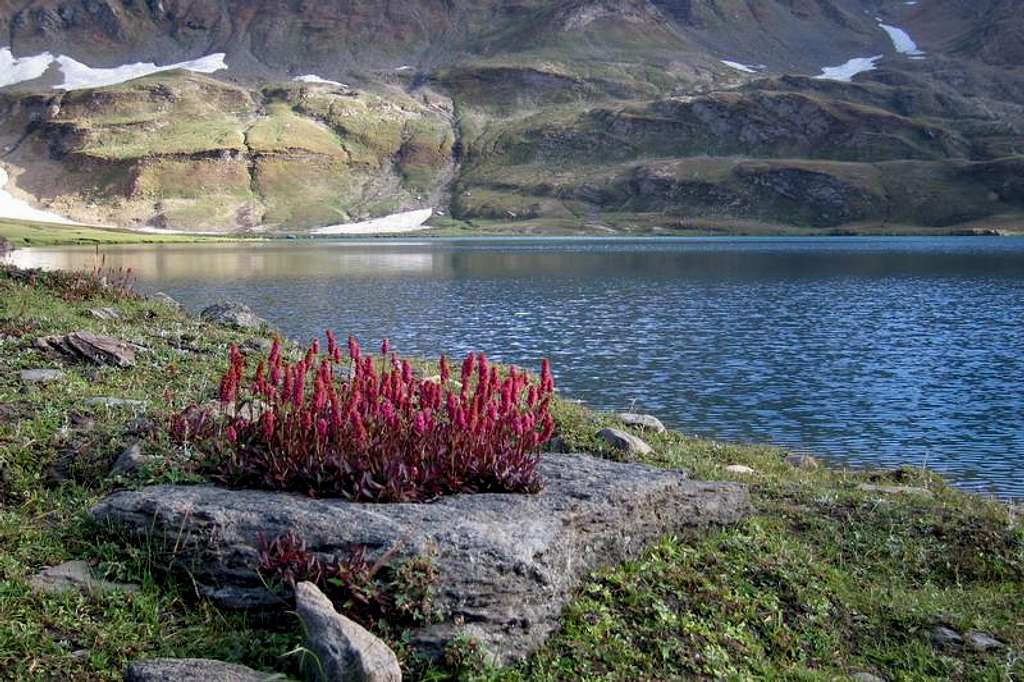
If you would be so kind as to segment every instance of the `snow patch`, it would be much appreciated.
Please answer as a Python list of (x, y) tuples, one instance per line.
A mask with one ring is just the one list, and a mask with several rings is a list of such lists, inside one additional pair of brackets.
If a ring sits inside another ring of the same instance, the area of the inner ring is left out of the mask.
[(309, 74), (296, 77), (294, 81), (313, 84), (318, 84), (331, 85), (339, 87), (348, 87), (347, 85), (336, 81), (325, 79), (314, 74)]
[(733, 69), (747, 73), (755, 73), (766, 67), (762, 66), (750, 66), (737, 62), (726, 60), (721, 60), (721, 63)]
[(209, 74), (228, 68), (225, 59), (225, 53), (216, 53), (198, 59), (162, 66), (151, 63), (136, 63), (110, 68), (93, 68), (66, 56), (59, 56), (56, 60), (64, 77), (64, 82), (60, 85), (54, 86), (54, 89), (67, 90), (89, 89), (114, 85), (157, 73), (178, 69)]
[(896, 51), (902, 54), (914, 57), (920, 57), (926, 54), (919, 49), (917, 45), (906, 31), (900, 28), (885, 24), (880, 22), (878, 26), (887, 33), (893, 44)]
[(313, 234), (322, 235), (372, 235), (391, 234), (416, 231), (430, 228), (424, 225), (434, 214), (434, 209), (425, 209), (395, 214), (363, 222), (334, 225), (313, 230)]
[(33, 56), (21, 58), (15, 58), (10, 48), (0, 48), (0, 88), (31, 80), (41, 77), (47, 70), (54, 60), (53, 56), (48, 52)]
[(873, 57), (859, 58), (852, 59), (841, 65), (833, 67), (824, 67), (821, 74), (815, 78), (821, 79), (849, 82), (858, 74), (871, 71), (877, 69), (877, 62), (883, 58), (883, 55), (878, 55)]
[(4, 218), (29, 221), (69, 224), (77, 224), (64, 217), (54, 213), (33, 208), (26, 202), (15, 197), (6, 189), (9, 179), (8, 173), (0, 167), (0, 218)]

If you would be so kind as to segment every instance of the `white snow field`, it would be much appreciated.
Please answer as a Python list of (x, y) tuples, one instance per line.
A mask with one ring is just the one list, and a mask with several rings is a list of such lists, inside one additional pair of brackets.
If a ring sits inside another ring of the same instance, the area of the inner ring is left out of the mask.
[(878, 56), (863, 58), (854, 58), (843, 64), (835, 67), (824, 67), (821, 74), (815, 77), (821, 79), (848, 82), (852, 81), (853, 77), (861, 73), (871, 71), (877, 69), (877, 62), (883, 58), (883, 54)]
[(0, 167), (0, 218), (67, 224), (77, 224), (64, 217), (54, 213), (33, 208), (28, 203), (13, 196), (6, 189), (9, 179), (8, 173)]
[(414, 211), (399, 213), (363, 222), (334, 225), (316, 229), (311, 233), (319, 235), (371, 235), (394, 234), (430, 229), (425, 224), (434, 214), (434, 209), (423, 209)]
[(920, 50), (915, 42), (906, 31), (900, 28), (885, 24), (880, 22), (878, 26), (887, 33), (893, 44), (896, 51), (902, 54), (913, 57), (923, 57), (926, 53)]
[(731, 68), (742, 72), (749, 73), (758, 73), (758, 67), (749, 66), (738, 62), (726, 60), (721, 60), (721, 63)]
[(329, 80), (313, 74), (299, 76), (293, 79), (294, 81), (313, 84), (318, 84), (331, 85), (339, 87), (347, 87), (346, 85), (337, 81)]
[(93, 68), (66, 56), (56, 58), (65, 81), (53, 88), (68, 91), (73, 90), (95, 88), (119, 84), (138, 78), (162, 72), (179, 69), (208, 74), (228, 68), (225, 59), (225, 53), (216, 53), (198, 59), (162, 66), (151, 63), (136, 63), (110, 68)]
[(227, 69), (224, 53), (216, 53), (198, 59), (162, 66), (151, 63), (134, 63), (111, 68), (96, 68), (90, 67), (70, 57), (62, 55), (55, 57), (48, 52), (29, 57), (15, 58), (9, 48), (0, 48), (0, 88), (32, 80), (42, 76), (53, 63), (57, 64), (63, 76), (63, 83), (56, 85), (54, 89), (70, 91), (115, 85), (155, 73), (179, 69), (208, 74)]
[(19, 58), (15, 58), (10, 48), (0, 48), (0, 88), (39, 78), (44, 74), (54, 60), (53, 56), (49, 52), (34, 56)]

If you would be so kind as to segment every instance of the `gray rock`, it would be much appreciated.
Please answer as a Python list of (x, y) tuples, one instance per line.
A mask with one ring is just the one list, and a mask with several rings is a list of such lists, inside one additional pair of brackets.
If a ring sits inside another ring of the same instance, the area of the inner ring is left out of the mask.
[(254, 314), (250, 308), (243, 304), (231, 302), (222, 302), (208, 307), (201, 312), (201, 319), (207, 322), (231, 327), (239, 329), (259, 329), (267, 325), (265, 321)]
[(248, 339), (242, 343), (240, 348), (244, 353), (256, 355), (263, 354), (269, 354), (273, 346), (273, 341), (269, 339), (256, 337)]
[(161, 303), (176, 310), (182, 310), (183, 308), (182, 304), (164, 292), (157, 292), (147, 297), (151, 300)]
[(144, 455), (142, 451), (141, 444), (135, 443), (125, 449), (120, 455), (113, 466), (110, 472), (111, 476), (128, 475), (136, 473), (159, 461), (159, 457)]
[(89, 332), (80, 331), (62, 336), (54, 336), (39, 338), (33, 344), (39, 350), (56, 352), (73, 360), (91, 362), (98, 365), (110, 365), (118, 367), (129, 367), (135, 365), (136, 346), (126, 341), (113, 337), (96, 335)]
[(751, 475), (756, 474), (756, 470), (750, 467), (743, 465), (730, 465), (725, 467), (725, 471), (729, 473), (740, 475)]
[(108, 321), (116, 320), (120, 319), (120, 314), (116, 309), (108, 307), (104, 307), (102, 308), (90, 309), (90, 314), (94, 317), (101, 320)]
[(886, 682), (885, 678), (879, 676), (869, 672), (858, 672), (851, 675), (851, 680), (854, 682)]
[(402, 677), (400, 665), (395, 654), (385, 643), (356, 623), (336, 612), (330, 600), (311, 582), (298, 583), (295, 592), (297, 614), (303, 624), (309, 649), (317, 656), (318, 665), (314, 667), (313, 678), (321, 682), (401, 682)]
[(605, 428), (596, 435), (604, 440), (611, 446), (629, 455), (646, 455), (652, 453), (653, 449), (643, 440), (631, 434), (612, 428)]
[(93, 578), (89, 563), (82, 561), (70, 561), (58, 566), (47, 568), (30, 578), (29, 582), (32, 589), (38, 593), (59, 594), (75, 590), (95, 593), (116, 592), (133, 592), (139, 590), (137, 585), (110, 582)]
[(936, 626), (931, 633), (931, 640), (934, 645), (941, 648), (954, 648), (962, 646), (964, 641), (960, 634), (950, 628), (943, 626)]
[(987, 633), (976, 630), (971, 630), (964, 634), (964, 639), (969, 647), (974, 650), (982, 653), (992, 651), (1001, 650), (1006, 648), (1006, 644)]
[(128, 408), (138, 410), (143, 410), (149, 407), (148, 401), (126, 399), (113, 397), (95, 397), (84, 400), (85, 405), (94, 407), (117, 408)]
[(270, 682), (284, 679), (283, 676), (258, 672), (245, 666), (204, 659), (154, 659), (149, 661), (133, 663), (125, 674), (125, 682)]
[(660, 434), (666, 432), (666, 428), (660, 420), (652, 415), (648, 415), (632, 413), (620, 413), (615, 416), (622, 422), (627, 425), (641, 428), (653, 431)]
[(810, 470), (817, 469), (819, 465), (816, 459), (809, 455), (792, 455), (785, 458), (785, 462), (791, 466), (798, 469)]
[(884, 486), (868, 484), (862, 484), (857, 486), (858, 490), (870, 493), (876, 493), (888, 495), (911, 495), (929, 498), (935, 497), (930, 490), (921, 487), (903, 486)]
[(546, 451), (552, 453), (568, 453), (570, 450), (568, 444), (563, 437), (555, 435), (546, 445)]
[(30, 385), (52, 383), (60, 380), (64, 378), (64, 372), (54, 369), (30, 369), (20, 371), (19, 375), (22, 382)]
[(282, 609), (281, 599), (267, 591), (266, 581), (258, 573), (260, 537), (273, 538), (294, 531), (305, 540), (311, 550), (325, 555), (364, 545), (373, 559), (401, 544), (398, 557), (427, 556), (440, 576), (435, 604), (445, 619), (415, 631), (413, 645), (428, 654), (439, 655), (445, 645), (472, 625), (472, 632), (491, 655), (501, 661), (514, 661), (536, 650), (558, 626), (561, 612), (585, 576), (597, 569), (637, 557), (652, 543), (667, 534), (692, 535), (712, 525), (738, 522), (752, 509), (745, 485), (689, 481), (684, 473), (636, 464), (623, 464), (584, 455), (547, 454), (541, 458), (539, 471), (546, 485), (538, 495), (490, 494), (451, 496), (429, 504), (368, 505), (254, 490), (227, 490), (213, 486), (163, 486), (113, 493), (91, 511), (94, 520), (116, 527), (150, 546), (178, 548), (172, 558), (180, 570), (187, 571), (199, 591), (220, 606), (231, 609)]

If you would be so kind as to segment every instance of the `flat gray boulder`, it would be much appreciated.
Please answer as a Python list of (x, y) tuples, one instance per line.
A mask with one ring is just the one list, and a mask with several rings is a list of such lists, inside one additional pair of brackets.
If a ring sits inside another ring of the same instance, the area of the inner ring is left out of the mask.
[(381, 640), (356, 623), (337, 612), (329, 599), (312, 583), (304, 582), (297, 585), (295, 592), (297, 614), (303, 625), (308, 646), (317, 658), (318, 664), (314, 669), (312, 677), (319, 682), (401, 682), (402, 677), (400, 665), (394, 652)]
[(245, 329), (249, 330), (260, 329), (268, 324), (259, 317), (246, 305), (233, 302), (221, 302), (205, 308), (201, 313), (201, 319), (207, 322), (226, 326), (238, 329)]
[(22, 382), (29, 385), (40, 384), (45, 384), (59, 381), (64, 378), (64, 373), (56, 369), (29, 369), (20, 371), (19, 376)]
[(94, 334), (90, 332), (80, 331), (65, 335), (44, 337), (35, 340), (34, 345), (37, 349), (57, 353), (72, 360), (90, 362), (97, 365), (109, 365), (124, 368), (134, 366), (137, 346), (119, 338)]
[(597, 569), (639, 557), (650, 544), (667, 534), (692, 535), (712, 525), (736, 523), (751, 511), (747, 487), (734, 483), (691, 482), (683, 472), (609, 461), (584, 455), (543, 455), (539, 469), (546, 486), (538, 495), (490, 494), (451, 496), (430, 504), (369, 505), (261, 491), (235, 491), (213, 486), (163, 486), (113, 493), (91, 511), (94, 520), (121, 529), (151, 547), (178, 548), (170, 563), (188, 574), (201, 593), (221, 607), (232, 609), (288, 609), (287, 605), (269, 591), (258, 572), (260, 537), (271, 539), (295, 531), (311, 550), (325, 556), (364, 545), (373, 558), (401, 544), (398, 557), (430, 556), (440, 577), (435, 605), (445, 614), (443, 621), (415, 630), (413, 644), (425, 653), (437, 656), (451, 639), (463, 633), (475, 638), (500, 662), (512, 662), (536, 650), (559, 627), (561, 612), (585, 577)]
[(646, 442), (638, 437), (626, 432), (612, 428), (607, 428), (600, 431), (597, 435), (612, 447), (628, 455), (639, 456), (650, 454), (654, 451)]
[(30, 586), (36, 593), (59, 594), (74, 591), (93, 593), (124, 592), (136, 592), (139, 586), (132, 584), (110, 582), (93, 577), (90, 565), (84, 561), (69, 561), (59, 565), (47, 568), (29, 579)]
[(147, 661), (132, 663), (125, 675), (125, 682), (271, 682), (285, 679), (281, 675), (262, 673), (245, 666), (204, 659), (155, 659)]
[(656, 433), (661, 434), (666, 432), (666, 426), (657, 418), (652, 415), (624, 412), (616, 415), (617, 419), (624, 424), (652, 431)]

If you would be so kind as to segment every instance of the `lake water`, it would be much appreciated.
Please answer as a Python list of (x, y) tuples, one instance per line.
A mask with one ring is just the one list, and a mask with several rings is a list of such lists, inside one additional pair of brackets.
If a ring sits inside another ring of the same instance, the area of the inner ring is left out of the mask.
[[(1024, 239), (960, 238), (830, 238), (826, 239), (491, 240), (454, 241), (278, 242), (252, 245), (105, 247), (107, 265), (134, 267), (145, 288), (163, 290), (196, 310), (223, 297), (243, 301), (295, 339), (309, 338), (327, 328), (358, 335), (368, 346), (387, 335), (403, 353), (431, 355), (483, 350), (497, 360), (535, 368), (543, 355), (552, 358), (561, 390), (598, 408), (649, 411), (684, 432), (734, 441), (773, 443), (858, 465), (925, 465), (947, 473), (968, 489), (1024, 498)], [(95, 256), (91, 248), (16, 251), (19, 264), (66, 268), (93, 266)]]

